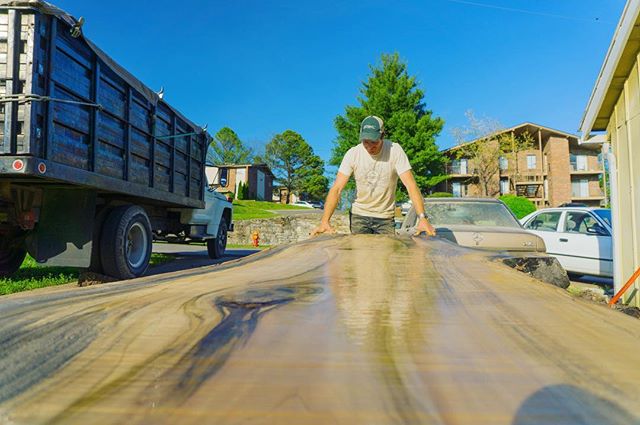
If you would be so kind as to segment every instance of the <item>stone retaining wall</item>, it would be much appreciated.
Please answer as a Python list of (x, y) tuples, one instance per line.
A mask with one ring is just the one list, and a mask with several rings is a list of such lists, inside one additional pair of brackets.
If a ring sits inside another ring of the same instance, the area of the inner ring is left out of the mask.
[[(228, 244), (251, 244), (252, 240), (251, 236), (253, 231), (259, 231), (261, 245), (276, 245), (300, 241), (308, 239), (311, 231), (319, 225), (321, 216), (318, 214), (300, 214), (296, 215), (285, 215), (264, 219), (243, 220), (234, 222), (234, 231), (228, 233)], [(344, 214), (336, 214), (331, 218), (331, 223), (338, 233), (349, 234), (349, 224), (348, 215)]]

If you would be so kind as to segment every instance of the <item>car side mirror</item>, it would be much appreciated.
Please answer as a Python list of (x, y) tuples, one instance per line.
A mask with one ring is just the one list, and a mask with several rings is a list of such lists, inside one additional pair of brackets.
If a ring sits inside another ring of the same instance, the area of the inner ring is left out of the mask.
[(609, 236), (609, 234), (607, 230), (599, 224), (598, 225), (597, 223), (592, 226), (587, 228), (587, 233), (590, 234), (601, 236)]

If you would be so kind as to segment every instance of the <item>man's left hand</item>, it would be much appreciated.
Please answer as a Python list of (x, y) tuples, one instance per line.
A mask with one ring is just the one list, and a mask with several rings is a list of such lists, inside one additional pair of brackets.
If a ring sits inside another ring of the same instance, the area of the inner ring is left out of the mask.
[(416, 235), (420, 235), (419, 234), (424, 232), (425, 233), (429, 236), (436, 236), (436, 232), (435, 229), (426, 218), (421, 218), (418, 223), (416, 227)]

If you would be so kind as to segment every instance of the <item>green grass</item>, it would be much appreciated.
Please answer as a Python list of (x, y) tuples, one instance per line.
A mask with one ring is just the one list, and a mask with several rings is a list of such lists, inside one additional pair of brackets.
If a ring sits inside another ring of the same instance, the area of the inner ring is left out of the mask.
[(0, 295), (4, 295), (19, 292), (45, 287), (64, 284), (78, 280), (79, 269), (70, 267), (44, 266), (37, 263), (31, 257), (27, 256), (20, 269), (10, 277), (6, 278), (0, 278)]
[(170, 262), (171, 261), (175, 258), (175, 255), (171, 254), (159, 253), (152, 253), (150, 260), (150, 266), (154, 266)]
[(268, 245), (261, 245), (257, 247), (252, 246), (254, 245), (246, 244), (228, 244), (226, 249), (235, 249), (256, 250), (261, 250), (271, 247)]
[[(29, 256), (27, 256), (20, 269), (13, 276), (6, 278), (0, 278), (0, 295), (5, 295), (40, 288), (60, 285), (77, 281), (81, 269), (70, 267), (47, 266), (36, 263), (34, 259)], [(174, 256), (170, 254), (153, 253), (150, 260), (150, 265), (153, 266), (165, 263), (173, 260)]]
[(294, 210), (307, 209), (302, 207), (272, 202), (248, 200), (233, 200), (233, 220), (244, 220), (260, 218), (266, 218), (275, 217), (275, 210)]

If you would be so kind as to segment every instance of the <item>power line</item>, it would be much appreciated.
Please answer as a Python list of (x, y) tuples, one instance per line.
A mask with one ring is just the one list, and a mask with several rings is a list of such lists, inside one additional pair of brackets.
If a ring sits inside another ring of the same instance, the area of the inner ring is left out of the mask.
[(567, 20), (596, 23), (609, 23), (606, 21), (601, 21), (598, 17), (592, 18), (587, 18), (554, 14), (523, 9), (508, 7), (465, 0), (443, 0), (454, 3), (471, 6), (480, 7), (499, 10), (532, 15), (548, 17)]

